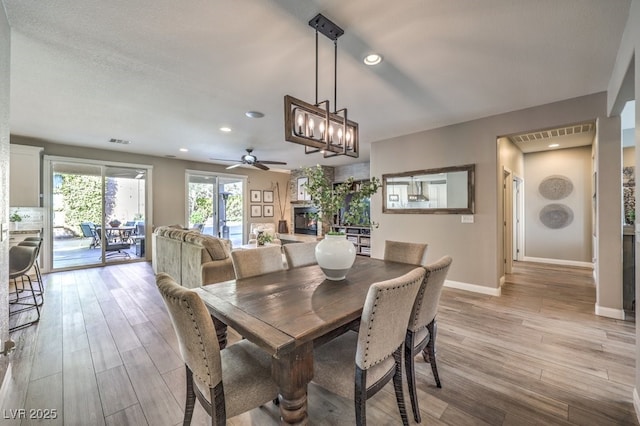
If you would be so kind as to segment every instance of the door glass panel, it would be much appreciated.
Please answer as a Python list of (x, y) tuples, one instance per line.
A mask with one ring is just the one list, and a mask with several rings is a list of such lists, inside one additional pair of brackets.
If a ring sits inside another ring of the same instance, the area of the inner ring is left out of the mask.
[(202, 233), (231, 240), (233, 246), (242, 245), (243, 237), (243, 198), (244, 178), (224, 177), (207, 174), (188, 173), (188, 228), (198, 228)]
[(220, 179), (219, 188), (219, 212), (220, 236), (231, 240), (233, 247), (237, 247), (243, 244), (243, 183), (243, 179), (238, 179), (225, 177)]
[(54, 162), (52, 166), (52, 172), (53, 198), (52, 202), (53, 268), (57, 269), (99, 264), (103, 261), (101, 245), (96, 233), (96, 225), (100, 225), (102, 220), (102, 174), (100, 166), (69, 163)]
[[(105, 242), (104, 246), (106, 262), (118, 260), (119, 261), (144, 257), (145, 217), (145, 196), (146, 170), (122, 167), (106, 167), (105, 172), (104, 236)], [(102, 235), (102, 229), (98, 229)]]

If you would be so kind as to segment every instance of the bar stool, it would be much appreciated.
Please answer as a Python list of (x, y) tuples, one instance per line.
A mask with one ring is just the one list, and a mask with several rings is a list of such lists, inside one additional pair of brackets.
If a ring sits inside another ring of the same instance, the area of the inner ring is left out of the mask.
[[(40, 312), (39, 305), (29, 272), (34, 266), (36, 258), (37, 247), (27, 246), (18, 246), (10, 247), (9, 254), (9, 277), (14, 283), (16, 298), (14, 301), (10, 301), (10, 305), (17, 305), (22, 306), (20, 309), (10, 310), (9, 316), (17, 314), (31, 309), (35, 309), (37, 315), (35, 320), (30, 321), (10, 327), (9, 332), (29, 326), (38, 322), (40, 318)], [(33, 302), (27, 302), (28, 296), (20, 297), (17, 283), (19, 278), (24, 292), (26, 283), (28, 284)]]
[(40, 304), (42, 304), (44, 299), (44, 282), (42, 277), (41, 270), (39, 264), (39, 258), (42, 242), (42, 238), (36, 237), (29, 237), (19, 243), (18, 242), (18, 246), (28, 246), (36, 248), (35, 260), (33, 268), (35, 272), (36, 276), (36, 280), (38, 283), (38, 289), (34, 289), (36, 292), (36, 294), (41, 296)]

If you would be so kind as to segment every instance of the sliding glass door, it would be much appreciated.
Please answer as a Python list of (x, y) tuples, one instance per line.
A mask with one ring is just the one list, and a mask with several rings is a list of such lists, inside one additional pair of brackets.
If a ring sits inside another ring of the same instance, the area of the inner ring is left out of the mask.
[(196, 171), (187, 171), (187, 217), (188, 227), (198, 229), (203, 233), (231, 240), (234, 247), (243, 244), (243, 196), (246, 183), (246, 176), (222, 175)]
[(84, 162), (73, 159), (45, 158), (45, 166), (48, 184), (45, 196), (45, 207), (49, 207), (50, 217), (45, 230), (47, 263), (50, 270), (56, 270), (100, 265), (110, 262), (125, 262), (145, 258), (145, 243), (147, 231), (145, 226), (147, 185), (150, 170), (149, 166), (121, 165), (110, 165), (98, 162)]

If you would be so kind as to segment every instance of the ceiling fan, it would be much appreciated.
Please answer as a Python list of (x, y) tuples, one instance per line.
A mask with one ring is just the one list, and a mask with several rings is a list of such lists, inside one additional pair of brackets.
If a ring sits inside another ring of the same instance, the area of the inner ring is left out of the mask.
[[(242, 165), (249, 165), (253, 166), (262, 170), (270, 170), (265, 164), (280, 165), (286, 165), (286, 162), (274, 161), (259, 161), (256, 156), (252, 154), (253, 149), (251, 148), (246, 149), (247, 154), (241, 156), (240, 161), (235, 164), (229, 166), (225, 169), (230, 169), (235, 168)], [(235, 160), (223, 159), (215, 158), (210, 158), (210, 160), (217, 161), (237, 161)]]

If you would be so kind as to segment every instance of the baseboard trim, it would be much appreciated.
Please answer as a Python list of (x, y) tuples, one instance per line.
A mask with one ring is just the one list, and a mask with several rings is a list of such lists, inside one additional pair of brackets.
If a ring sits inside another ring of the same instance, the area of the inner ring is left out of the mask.
[(12, 375), (12, 363), (13, 362), (9, 361), (7, 367), (3, 381), (0, 387), (0, 406), (5, 407), (6, 398), (8, 393), (9, 383), (11, 379)]
[(567, 260), (546, 258), (541, 258), (525, 256), (524, 261), (553, 264), (559, 265), (570, 266), (584, 267), (593, 269), (594, 265), (592, 262), (588, 262)]
[(449, 280), (445, 280), (444, 286), (447, 287), (463, 290), (478, 293), (494, 296), (501, 296), (501, 288), (491, 288), (484, 286), (473, 284)]
[(640, 399), (637, 388), (634, 387), (633, 394), (633, 403), (637, 419), (640, 424)]
[(618, 309), (603, 307), (596, 304), (595, 307), (595, 315), (616, 319), (621, 320), (625, 320), (625, 313), (623, 309)]

